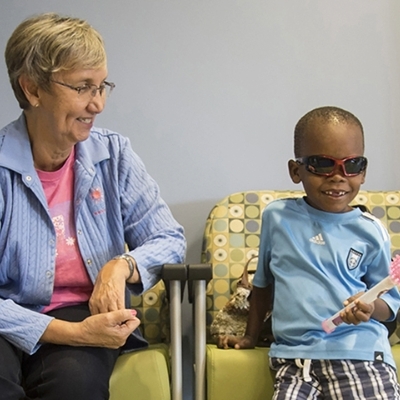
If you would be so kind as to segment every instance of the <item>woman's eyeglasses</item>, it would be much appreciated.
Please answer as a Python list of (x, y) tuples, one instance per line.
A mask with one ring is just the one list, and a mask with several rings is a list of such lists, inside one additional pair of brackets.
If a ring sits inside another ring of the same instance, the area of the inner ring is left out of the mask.
[(342, 159), (337, 159), (329, 156), (321, 155), (314, 155), (312, 156), (296, 158), (296, 161), (298, 164), (305, 165), (306, 170), (316, 175), (329, 176), (333, 175), (336, 170), (341, 167), (344, 175), (349, 177), (358, 175), (366, 169), (367, 165), (367, 158), (360, 156), (352, 156)]
[(114, 88), (115, 88), (115, 84), (111, 82), (104, 81), (99, 87), (94, 84), (87, 84), (80, 86), (74, 86), (55, 80), (51, 80), (51, 82), (55, 83), (76, 91), (80, 97), (87, 98), (88, 100), (96, 96), (98, 90), (100, 96), (108, 97), (111, 93)]

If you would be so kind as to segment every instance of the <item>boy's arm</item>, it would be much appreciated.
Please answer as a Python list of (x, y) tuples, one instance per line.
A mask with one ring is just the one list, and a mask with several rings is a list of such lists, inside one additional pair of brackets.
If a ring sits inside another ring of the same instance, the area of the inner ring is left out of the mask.
[(217, 345), (220, 348), (228, 348), (232, 347), (236, 349), (246, 349), (255, 348), (263, 323), (267, 311), (271, 309), (272, 285), (270, 285), (265, 288), (261, 288), (254, 286), (251, 293), (249, 313), (247, 322), (246, 331), (244, 336), (223, 336), (219, 338)]
[(250, 306), (248, 319), (246, 328), (245, 337), (248, 337), (252, 339), (255, 345), (259, 336), (267, 311), (272, 309), (271, 301), (272, 295), (272, 285), (269, 285), (265, 288), (261, 288), (254, 286), (253, 287), (250, 299)]
[(371, 315), (371, 319), (372, 318), (382, 322), (385, 321), (389, 320), (392, 314), (391, 310), (385, 301), (379, 298), (378, 299), (374, 301), (374, 310)]

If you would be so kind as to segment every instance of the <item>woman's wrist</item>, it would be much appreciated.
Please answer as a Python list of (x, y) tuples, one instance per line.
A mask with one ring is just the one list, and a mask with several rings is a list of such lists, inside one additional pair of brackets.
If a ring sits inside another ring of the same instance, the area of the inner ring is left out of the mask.
[(62, 345), (81, 346), (87, 344), (83, 337), (82, 328), (82, 324), (79, 322), (73, 322), (65, 321), (57, 319), (53, 319), (49, 324), (40, 339), (40, 343), (49, 343)]
[(115, 260), (124, 260), (127, 262), (129, 269), (129, 274), (127, 278), (126, 277), (126, 281), (129, 281), (132, 277), (134, 274), (136, 267), (136, 263), (132, 256), (131, 256), (127, 254), (123, 254), (112, 258)]

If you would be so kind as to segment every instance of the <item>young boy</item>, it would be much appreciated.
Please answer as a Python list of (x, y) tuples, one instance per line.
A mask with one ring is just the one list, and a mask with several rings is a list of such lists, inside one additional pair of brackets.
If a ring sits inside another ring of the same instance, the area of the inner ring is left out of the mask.
[[(351, 113), (335, 107), (323, 107), (312, 110), (300, 119), (296, 126), (294, 140), (295, 159), (288, 162), (290, 177), (295, 184), (302, 183), (306, 197), (276, 200), (267, 206), (263, 214), (258, 266), (254, 279), (250, 310), (246, 333), (242, 338), (224, 337), (220, 339), (219, 347), (251, 348), (255, 345), (268, 304), (272, 286), (274, 293), (272, 323), (275, 340), (269, 352), (271, 367), (277, 371), (274, 400), (313, 399), (338, 399), (355, 400), (400, 399), (400, 392), (385, 326), (379, 322), (394, 319), (399, 307), (400, 300), (397, 288), (392, 289), (369, 305), (355, 299), (389, 274), (390, 254), (390, 243), (387, 231), (373, 216), (349, 205), (365, 180), (367, 160), (364, 156), (363, 128), (359, 120)], [(331, 333), (326, 333), (320, 323), (353, 300), (357, 306), (345, 310), (341, 315), (344, 322)]]

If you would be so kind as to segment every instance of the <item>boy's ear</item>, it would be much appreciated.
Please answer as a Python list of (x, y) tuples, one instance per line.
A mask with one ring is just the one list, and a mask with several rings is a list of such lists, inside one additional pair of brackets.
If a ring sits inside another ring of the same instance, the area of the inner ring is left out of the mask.
[(301, 178), (299, 172), (300, 165), (294, 160), (292, 159), (288, 161), (288, 164), (289, 174), (292, 180), (295, 184), (297, 184), (301, 182)]
[(362, 173), (362, 179), (361, 184), (364, 184), (365, 182), (366, 175), (367, 169), (365, 169)]

